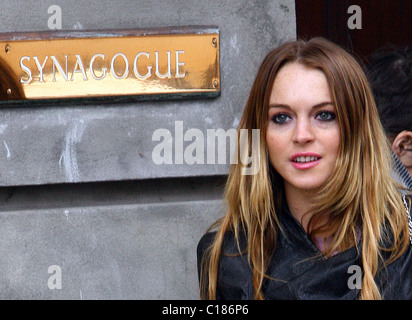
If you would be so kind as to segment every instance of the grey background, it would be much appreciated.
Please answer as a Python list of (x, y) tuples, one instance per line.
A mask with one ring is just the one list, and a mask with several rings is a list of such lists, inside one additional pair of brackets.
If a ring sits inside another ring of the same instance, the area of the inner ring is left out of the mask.
[[(183, 121), (185, 130), (196, 127), (206, 135), (206, 129), (236, 129), (258, 67), (267, 52), (282, 43), (296, 37), (295, 9), (293, 0), (207, 1), (184, 0), (118, 1), (51, 1), (1, 1), (0, 32), (48, 31), (47, 22), (50, 15), (46, 12), (50, 5), (59, 5), (62, 10), (62, 30), (91, 30), (199, 25), (216, 25), (220, 30), (220, 56), (221, 96), (217, 98), (119, 103), (29, 106), (21, 107), (1, 106), (0, 111), (0, 184), (0, 299), (198, 299), (198, 289), (195, 252), (198, 240), (212, 222), (223, 214), (222, 193), (229, 164), (203, 165), (156, 165), (152, 160), (152, 150), (159, 142), (151, 141), (155, 129), (166, 128), (174, 135), (175, 121)], [(50, 276), (47, 271), (50, 265), (59, 265), (62, 271), (62, 289), (49, 290), (47, 283)]]

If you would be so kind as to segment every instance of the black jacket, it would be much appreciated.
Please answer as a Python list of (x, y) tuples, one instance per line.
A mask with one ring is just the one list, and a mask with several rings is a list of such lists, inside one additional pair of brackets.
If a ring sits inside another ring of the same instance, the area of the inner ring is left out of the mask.
[[(361, 244), (346, 250), (326, 259), (321, 255), (319, 250), (313, 243), (298, 221), (293, 216), (285, 205), (279, 216), (279, 221), (285, 233), (277, 232), (277, 245), (267, 272), (269, 276), (276, 280), (264, 279), (263, 294), (266, 299), (306, 299), (355, 299), (359, 297), (360, 290), (355, 287), (356, 282), (354, 278), (356, 272), (352, 268), (362, 269), (361, 256)], [(254, 299), (254, 293), (252, 275), (246, 255), (231, 256), (223, 254), (220, 260), (218, 272), (217, 299)], [(376, 281), (383, 299), (405, 299), (412, 300), (412, 249), (410, 245), (406, 252), (398, 259), (376, 275)], [(213, 241), (214, 233), (207, 233), (202, 238), (197, 246), (198, 269), (200, 275), (200, 268), (201, 260), (206, 249)], [(224, 253), (235, 254), (239, 253), (233, 233), (228, 232), (225, 236), (223, 247)], [(241, 246), (245, 247), (245, 240), (241, 238)]]

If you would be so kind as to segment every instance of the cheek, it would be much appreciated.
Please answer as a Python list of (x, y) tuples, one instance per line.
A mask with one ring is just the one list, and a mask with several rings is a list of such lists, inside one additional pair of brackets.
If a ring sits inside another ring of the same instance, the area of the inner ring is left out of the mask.
[(336, 131), (326, 137), (325, 141), (327, 141), (327, 149), (331, 151), (335, 156), (337, 158), (341, 141), (340, 136), (340, 132), (338, 128)]
[(268, 129), (266, 136), (266, 142), (269, 154), (271, 158), (271, 159), (280, 157), (282, 153), (286, 148), (287, 143), (286, 143), (284, 138), (281, 134), (272, 132), (271, 133)]

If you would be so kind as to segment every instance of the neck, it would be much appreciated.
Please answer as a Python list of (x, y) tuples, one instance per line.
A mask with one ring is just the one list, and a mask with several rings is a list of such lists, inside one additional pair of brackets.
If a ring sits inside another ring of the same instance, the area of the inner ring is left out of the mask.
[(308, 213), (314, 204), (313, 200), (315, 197), (317, 192), (316, 190), (304, 191), (306, 190), (297, 189), (292, 186), (285, 184), (285, 195), (288, 206), (291, 213), (298, 222), (300, 222), (305, 231), (308, 232), (308, 225), (312, 215)]
[(300, 222), (306, 232), (308, 228), (308, 223), (310, 219), (309, 214), (305, 215), (308, 211), (312, 204), (311, 197), (309, 193), (304, 192), (295, 190), (296, 189), (285, 187), (285, 195), (288, 206), (291, 213), (298, 222)]

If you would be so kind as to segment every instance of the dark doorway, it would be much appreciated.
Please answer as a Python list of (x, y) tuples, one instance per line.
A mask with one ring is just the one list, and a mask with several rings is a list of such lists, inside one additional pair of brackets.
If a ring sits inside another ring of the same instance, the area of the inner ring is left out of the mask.
[[(295, 0), (296, 11), (297, 31), (297, 37), (309, 38), (315, 36), (322, 36), (340, 45), (362, 60), (378, 48), (391, 44), (396, 45), (411, 45), (412, 41), (412, 1), (408, 0), (359, 0), (355, 1), (347, 0)], [(348, 20), (354, 13), (348, 13), (348, 8), (356, 4), (361, 10), (361, 29), (350, 29), (348, 26)]]

